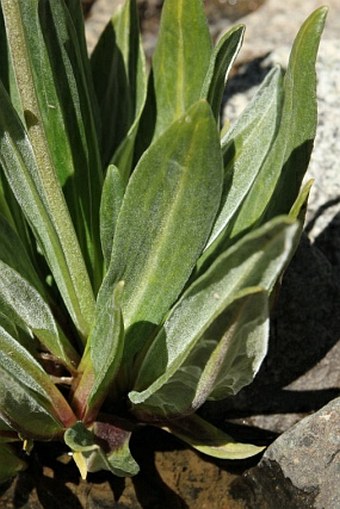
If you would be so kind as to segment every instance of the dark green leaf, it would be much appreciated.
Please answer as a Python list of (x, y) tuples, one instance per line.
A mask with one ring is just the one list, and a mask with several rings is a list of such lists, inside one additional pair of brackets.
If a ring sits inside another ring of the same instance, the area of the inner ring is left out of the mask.
[[(112, 158), (119, 168), (123, 175), (129, 176), (131, 168), (135, 133), (141, 111), (144, 105), (146, 94), (146, 78), (145, 59), (140, 38), (137, 8), (135, 0), (127, 0), (117, 14), (113, 17), (100, 38), (91, 57), (92, 73), (101, 114), (102, 132), (102, 152), (104, 163), (109, 163)], [(119, 146), (119, 153), (112, 157)]]
[(36, 271), (35, 270), (27, 252), (20, 238), (16, 232), (0, 213), (0, 260), (10, 266), (38, 290), (40, 294), (45, 295), (45, 289)]
[(21, 102), (21, 113), (24, 118), (39, 167), (43, 166), (51, 171), (45, 173), (50, 179), (57, 177), (62, 185), (90, 276), (96, 287), (101, 276), (101, 253), (99, 241), (99, 215), (98, 207), (93, 205), (99, 201), (102, 178), (102, 174), (95, 129), (90, 95), (87, 84), (86, 73), (78, 45), (78, 40), (71, 17), (63, 2), (28, 0), (24, 2), (2, 0), (8, 34), (8, 40)]
[(13, 477), (21, 471), (27, 467), (26, 463), (16, 455), (14, 449), (10, 445), (6, 444), (0, 444), (0, 484), (5, 482)]

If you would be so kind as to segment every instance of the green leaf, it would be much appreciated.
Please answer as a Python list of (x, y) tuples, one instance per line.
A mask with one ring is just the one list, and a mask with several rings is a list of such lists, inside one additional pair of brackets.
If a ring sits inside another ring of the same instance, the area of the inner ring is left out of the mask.
[(76, 387), (73, 399), (73, 408), (77, 409), (77, 414), (84, 421), (92, 421), (96, 415), (108, 392), (119, 366), (123, 352), (124, 340), (124, 328), (120, 302), (122, 297), (123, 283), (118, 283), (111, 297), (102, 306), (98, 308), (94, 325), (87, 342), (85, 353), (79, 366), (78, 371), (81, 376), (79, 383)]
[[(70, 447), (73, 452), (73, 457), (79, 469), (83, 479), (86, 479), (87, 473), (102, 470), (107, 470), (120, 477), (132, 476), (138, 473), (139, 467), (131, 455), (129, 448), (129, 441), (131, 433), (114, 427), (113, 425), (98, 422), (94, 424), (92, 431), (86, 428), (82, 422), (77, 422), (73, 427), (67, 430), (64, 435), (65, 443)], [(106, 443), (106, 451), (103, 450), (103, 442)]]
[[(182, 363), (168, 380), (148, 399), (142, 405), (140, 412), (149, 414), (160, 413), (171, 419), (194, 413), (208, 399), (221, 399), (237, 393), (243, 386), (249, 384), (254, 378), (266, 354), (269, 330), (268, 301), (267, 293), (257, 288), (252, 288), (244, 291), (242, 297), (235, 300), (222, 309), (223, 304), (220, 305), (220, 314), (215, 318), (207, 329), (195, 342), (187, 356), (183, 356)], [(138, 395), (132, 392), (129, 396), (134, 402), (138, 401)], [(138, 412), (138, 406), (134, 409)]]
[(187, 443), (192, 447), (202, 453), (220, 459), (236, 460), (245, 459), (256, 455), (263, 451), (265, 447), (244, 443), (237, 442), (231, 437), (211, 424), (196, 415), (192, 415), (184, 419), (180, 419), (172, 422), (163, 428), (176, 436), (180, 439)]
[(327, 9), (323, 7), (317, 10), (305, 21), (298, 34), (294, 43), (287, 71), (284, 78), (284, 96), (282, 114), (277, 135), (272, 147), (251, 190), (248, 194), (239, 213), (231, 233), (232, 238), (253, 226), (283, 213), (288, 213), (298, 195), (303, 177), (307, 168), (315, 135), (317, 119), (316, 102), (316, 84), (315, 63), (319, 42), (324, 25)]
[[(136, 0), (126, 0), (121, 8), (112, 19), (101, 36), (91, 57), (91, 63), (94, 83), (101, 115), (102, 133), (102, 152), (105, 165), (112, 160), (126, 177), (130, 174), (135, 136), (139, 118), (146, 99), (146, 74), (145, 59), (140, 36)], [(118, 148), (118, 153), (114, 154)]]
[(152, 66), (156, 99), (157, 118), (155, 135), (159, 136), (172, 122), (182, 116), (189, 107), (201, 98), (201, 92), (205, 77), (208, 71), (212, 48), (208, 27), (201, 0), (166, 0), (163, 6), (158, 40), (153, 59)]
[[(140, 161), (131, 178), (125, 194), (116, 229), (110, 266), (98, 298), (99, 308), (107, 299), (116, 283), (123, 279), (125, 286), (122, 303), (124, 321), (126, 330), (137, 322), (158, 324), (178, 296), (186, 282), (205, 243), (218, 208), (221, 190), (222, 166), (220, 146), (215, 123), (209, 106), (204, 101), (200, 101), (189, 110), (186, 115), (174, 123), (149, 149)], [(135, 330), (126, 345), (127, 357), (130, 361), (145, 339)]]
[(125, 189), (120, 173), (117, 167), (109, 164), (103, 186), (100, 207), (100, 231), (102, 250), (106, 267), (109, 266), (112, 250), (113, 240), (117, 222), (118, 215), (121, 207)]
[(67, 365), (73, 371), (72, 360), (75, 365), (78, 361), (78, 355), (72, 346), (57, 325), (51, 312), (48, 306), (35, 288), (31, 285), (18, 273), (0, 260), (0, 303), (3, 311), (16, 325), (28, 330), (37, 337), (46, 348)]
[(16, 455), (14, 449), (10, 445), (6, 444), (0, 444), (0, 455), (1, 459), (0, 464), (0, 484), (5, 482), (13, 477), (23, 470), (27, 467), (26, 463)]
[[(134, 391), (128, 395), (134, 406), (135, 411), (139, 412), (152, 406), (152, 413), (162, 413), (168, 410), (166, 401), (158, 401), (158, 395), (164, 386), (184, 363), (204, 335), (224, 310), (237, 299), (248, 293), (251, 287), (258, 287), (270, 292), (290, 259), (295, 248), (299, 231), (299, 225), (282, 216), (268, 223), (245, 237), (220, 256), (205, 274), (195, 281), (186, 291), (176, 306), (175, 306), (157, 335), (144, 358), (135, 383)], [(264, 320), (262, 311), (260, 321)], [(169, 401), (169, 410), (173, 410)]]
[(25, 437), (47, 439), (51, 439), (60, 434), (64, 428), (74, 423), (75, 417), (67, 402), (38, 362), (13, 338), (0, 326), (0, 418)]
[(280, 69), (274, 69), (266, 78), (254, 98), (233, 126), (227, 132), (221, 141), (224, 154), (225, 167), (224, 174), (224, 182), (221, 207), (207, 244), (206, 249), (213, 244), (219, 236), (223, 236), (229, 224), (241, 206), (244, 200), (255, 181), (267, 154), (270, 149), (276, 131), (277, 123), (280, 117), (282, 102), (282, 74)]
[(210, 59), (210, 63), (203, 85), (201, 93), (201, 97), (207, 100), (211, 106), (216, 119), (219, 119), (221, 104), (226, 82), (230, 71), (242, 44), (245, 30), (244, 25), (236, 25), (224, 34), (218, 42), (213, 51)]
[[(102, 170), (97, 137), (97, 129), (94, 117), (95, 97), (92, 93), (92, 85), (88, 61), (84, 54), (83, 30), (79, 32), (80, 20), (76, 19), (79, 14), (74, 6), (70, 6), (73, 18), (63, 2), (29, 0), (20, 4), (20, 13), (24, 30), (24, 36), (32, 73), (32, 84), (35, 88), (40, 117), (49, 148), (52, 161), (65, 195), (87, 267), (95, 288), (99, 285), (101, 277), (101, 253), (98, 234), (99, 226), (98, 204), (102, 182)], [(72, 21), (77, 23), (78, 34)]]
[[(217, 400), (236, 394), (245, 386), (252, 382), (260, 367), (264, 358), (267, 354), (269, 334), (269, 316), (268, 293), (255, 288), (244, 297), (232, 304), (231, 309), (227, 309), (218, 319), (206, 333), (204, 337), (216, 336), (221, 338), (218, 345), (213, 352), (204, 368), (197, 390), (193, 406), (198, 406), (204, 403), (206, 399)], [(227, 328), (227, 323), (230, 313), (234, 321), (231, 326)]]
[[(20, 238), (16, 232), (2, 215), (0, 213), (0, 260), (11, 267), (39, 291), (40, 294), (45, 296), (46, 291), (40, 279)], [(12, 256), (14, 252), (16, 256)]]
[(75, 324), (82, 335), (86, 337), (94, 312), (94, 299), (92, 290), (79, 246), (59, 184), (50, 161), (46, 160), (47, 154), (39, 143), (45, 144), (46, 140), (39, 127), (35, 134), (38, 147), (32, 145), (2, 86), (0, 86), (1, 107), (0, 112), (0, 161), (2, 165), (7, 179), (17, 200), (34, 232), (39, 245), (43, 250), (60, 292)]
[(309, 179), (306, 183), (302, 188), (293, 205), (288, 215), (293, 219), (299, 219), (301, 222), (303, 224), (307, 208), (307, 204), (311, 188), (314, 182), (314, 179)]

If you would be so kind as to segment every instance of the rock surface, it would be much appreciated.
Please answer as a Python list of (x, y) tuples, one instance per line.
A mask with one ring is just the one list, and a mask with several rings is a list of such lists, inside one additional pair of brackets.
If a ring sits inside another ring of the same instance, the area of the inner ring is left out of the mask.
[(340, 505), (340, 492), (338, 486), (340, 467), (340, 398), (337, 398), (313, 415), (303, 420), (276, 440), (267, 450), (258, 466), (249, 470), (244, 476), (242, 480), (235, 480), (232, 491), (245, 500), (249, 509), (276, 509), (280, 507), (286, 507), (290, 509), (308, 508), (319, 509), (338, 509)]
[[(310, 198), (304, 239), (284, 279), (283, 285), (272, 322), (272, 330), (269, 354), (255, 382), (230, 401), (222, 404), (224, 409), (243, 419), (244, 423), (280, 433), (286, 430), (305, 415), (316, 410), (340, 392), (340, 316), (338, 311), (340, 299), (340, 174), (339, 170), (340, 148), (340, 40), (326, 38), (322, 41), (318, 61), (318, 94), (319, 120), (315, 145), (308, 174), (315, 179)], [(284, 45), (264, 57), (259, 54), (258, 58), (242, 65), (230, 83), (226, 99), (226, 116), (232, 119), (236, 118), (250, 99), (264, 76), (275, 63), (285, 64), (290, 48)], [(264, 6), (248, 18), (252, 25), (254, 17), (266, 12)], [(270, 21), (262, 18), (263, 25)], [(337, 13), (340, 20), (340, 4)], [(222, 411), (219, 405), (215, 412)], [(327, 33), (333, 34), (332, 28)]]

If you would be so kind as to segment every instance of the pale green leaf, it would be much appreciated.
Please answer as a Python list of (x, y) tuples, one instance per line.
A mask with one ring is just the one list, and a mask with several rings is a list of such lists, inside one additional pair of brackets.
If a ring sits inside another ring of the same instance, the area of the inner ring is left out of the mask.
[(278, 69), (274, 69), (266, 78), (254, 98), (235, 123), (227, 132), (221, 141), (224, 154), (225, 167), (223, 191), (220, 210), (215, 222), (213, 229), (207, 244), (206, 249), (222, 234), (224, 233), (230, 222), (241, 206), (247, 194), (255, 181), (271, 145), (276, 132), (277, 122), (280, 117), (282, 98), (282, 72)]
[(263, 451), (265, 447), (253, 445), (253, 444), (237, 442), (230, 436), (196, 415), (193, 415), (184, 419), (171, 422), (168, 426), (163, 428), (187, 443), (192, 447), (202, 453), (220, 459), (238, 460), (249, 458), (258, 454)]
[(233, 237), (261, 222), (265, 221), (279, 214), (288, 213), (298, 195), (303, 177), (308, 165), (316, 130), (317, 118), (315, 62), (321, 34), (324, 26), (327, 8), (319, 8), (304, 23), (295, 39), (287, 71), (285, 75), (283, 84), (284, 96), (282, 115), (277, 136), (252, 188), (245, 199), (232, 230), (231, 235)]
[(75, 417), (67, 402), (38, 362), (32, 357), (28, 351), (24, 348), (0, 326), (0, 417), (13, 428), (19, 431), (24, 436), (35, 438), (52, 438), (62, 432), (64, 426), (70, 425), (75, 421)]
[[(132, 476), (138, 474), (139, 468), (132, 456), (129, 449), (129, 440), (132, 433), (118, 429), (111, 425), (103, 423), (94, 423), (92, 430), (87, 429), (82, 422), (77, 422), (73, 427), (67, 430), (64, 435), (65, 443), (70, 447), (73, 452), (73, 457), (79, 469), (83, 479), (85, 480), (88, 472), (96, 472), (100, 470), (107, 470), (120, 477)], [(106, 451), (103, 450), (102, 446), (105, 439), (106, 439)], [(99, 435), (104, 431), (105, 435), (104, 439)]]
[(0, 304), (3, 312), (16, 324), (22, 328), (28, 330), (35, 335), (48, 350), (72, 369), (72, 361), (78, 362), (78, 355), (74, 349), (57, 325), (51, 312), (48, 306), (38, 291), (17, 272), (0, 260)]
[(166, 0), (163, 6), (158, 40), (153, 59), (152, 65), (156, 102), (157, 119), (156, 124), (156, 137), (160, 134), (176, 119), (182, 116), (189, 107), (201, 98), (201, 91), (209, 66), (212, 49), (212, 44), (201, 0)]
[(203, 85), (201, 93), (201, 97), (207, 100), (211, 106), (217, 120), (219, 119), (221, 104), (226, 82), (230, 71), (242, 44), (245, 28), (243, 25), (236, 25), (224, 34), (218, 42), (212, 53), (209, 66)]
[(307, 208), (307, 204), (309, 196), (312, 186), (314, 182), (314, 179), (309, 179), (302, 188), (295, 201), (288, 215), (293, 219), (299, 219), (303, 224)]
[[(243, 386), (249, 384), (253, 379), (267, 351), (267, 346), (269, 330), (268, 301), (267, 293), (259, 289), (250, 288), (241, 298), (235, 300), (222, 311), (192, 347), (188, 357), (183, 356), (183, 362), (161, 388), (144, 402), (141, 408), (142, 413), (162, 415), (169, 419), (175, 418), (193, 413), (208, 399), (221, 399), (237, 393)], [(131, 399), (136, 395), (130, 393)]]
[[(39, 245), (42, 249), (65, 303), (76, 326), (83, 336), (87, 335), (94, 312), (94, 299), (92, 290), (79, 246), (59, 184), (48, 161), (42, 161), (36, 158), (37, 149), (33, 147), (24, 128), (12, 107), (2, 86), (0, 86), (1, 105), (0, 112), (0, 159), (7, 179), (17, 200), (34, 232)], [(40, 141), (45, 139), (42, 134), (36, 133)], [(44, 160), (46, 155), (40, 154)]]
[(109, 165), (104, 181), (100, 206), (100, 231), (102, 250), (106, 267), (108, 267), (111, 257), (113, 240), (118, 216), (121, 206), (124, 194), (125, 187), (117, 167), (113, 165)]
[[(270, 292), (293, 254), (299, 232), (299, 225), (283, 217), (279, 217), (245, 237), (220, 256), (208, 270), (189, 287), (172, 311), (147, 352), (140, 368), (133, 392), (128, 395), (136, 407), (140, 405), (142, 411), (144, 406), (152, 405), (153, 397), (170, 379), (183, 364), (195, 347), (200, 339), (223, 311), (236, 300), (248, 292), (250, 287), (259, 287)], [(157, 408), (157, 402), (152, 412), (162, 412), (163, 407)]]
[[(52, 163), (63, 188), (76, 232), (89, 273), (96, 289), (101, 278), (101, 253), (99, 239), (99, 222), (98, 205), (102, 181), (102, 169), (97, 138), (97, 130), (94, 119), (95, 97), (91, 94), (92, 86), (88, 60), (84, 55), (83, 32), (76, 33), (73, 21), (77, 22), (77, 28), (79, 32), (80, 21), (75, 19), (80, 10), (79, 1), (77, 10), (71, 5), (72, 18), (64, 2), (28, 0), (20, 3), (20, 14), (22, 21), (24, 39), (39, 111), (39, 115), (32, 110), (42, 123), (42, 129), (47, 140)], [(29, 109), (25, 103), (23, 104), (24, 109)], [(24, 85), (28, 87), (27, 77)]]
[[(149, 149), (140, 161), (131, 178), (125, 193), (117, 224), (110, 266), (98, 298), (99, 308), (107, 299), (115, 283), (121, 280), (125, 283), (122, 305), (124, 321), (126, 329), (139, 322), (158, 324), (178, 296), (185, 284), (206, 241), (219, 205), (222, 180), (222, 164), (219, 140), (214, 119), (209, 106), (201, 100), (189, 110), (186, 115), (174, 123)], [(135, 328), (126, 344), (127, 356), (130, 361), (145, 339)]]

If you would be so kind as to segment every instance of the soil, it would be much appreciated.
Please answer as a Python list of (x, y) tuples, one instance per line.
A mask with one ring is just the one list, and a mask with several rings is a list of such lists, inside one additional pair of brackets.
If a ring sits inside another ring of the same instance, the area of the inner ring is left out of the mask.
[(131, 445), (131, 449), (141, 468), (140, 473), (133, 478), (121, 479), (107, 473), (90, 474), (87, 481), (82, 481), (74, 464), (55, 444), (38, 444), (31, 456), (29, 468), (10, 483), (0, 488), (0, 509), (164, 509), (245, 509), (243, 503), (234, 499), (231, 493), (233, 484), (245, 469), (256, 462), (229, 462), (212, 460), (184, 447), (181, 442), (162, 431), (152, 428), (146, 428), (136, 435)]

